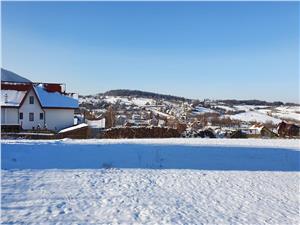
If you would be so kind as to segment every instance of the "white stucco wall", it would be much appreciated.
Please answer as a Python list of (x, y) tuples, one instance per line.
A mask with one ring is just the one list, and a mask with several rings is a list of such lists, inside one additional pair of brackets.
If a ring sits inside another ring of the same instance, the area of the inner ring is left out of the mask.
[(58, 131), (64, 128), (69, 127), (74, 125), (74, 109), (46, 109), (48, 108), (44, 109), (45, 113), (45, 121), (48, 129), (51, 130)]
[[(21, 118), (19, 121), (22, 126), (23, 129), (31, 129), (34, 127), (36, 130), (38, 125), (42, 128), (44, 127), (44, 120), (40, 120), (40, 113), (44, 113), (44, 112), (39, 104), (38, 100), (33, 90), (30, 90), (30, 91), (26, 97), (23, 104), (20, 108), (19, 113), (23, 112), (23, 117), (22, 121)], [(34, 121), (29, 121), (29, 113), (32, 113), (30, 112), (34, 113)], [(29, 104), (29, 100), (30, 96), (34, 96), (34, 104)], [(44, 117), (45, 119), (45, 114)]]
[(15, 125), (19, 124), (18, 121), (18, 108), (9, 108), (1, 107), (1, 124), (4, 125)]

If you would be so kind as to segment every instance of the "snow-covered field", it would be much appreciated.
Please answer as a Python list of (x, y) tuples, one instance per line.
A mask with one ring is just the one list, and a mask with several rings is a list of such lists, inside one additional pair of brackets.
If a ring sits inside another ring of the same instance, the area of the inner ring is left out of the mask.
[(260, 112), (256, 111), (246, 111), (248, 112), (238, 113), (240, 114), (230, 115), (229, 117), (234, 120), (239, 120), (243, 121), (250, 122), (264, 123), (271, 122), (275, 124), (279, 124), (281, 121), (281, 120), (270, 116)]
[(2, 140), (2, 184), (2, 206), (2, 224), (298, 224), (300, 220), (299, 211), (299, 161), (300, 153), (298, 140), (269, 140), (249, 139), (245, 140), (203, 139), (142, 139), (138, 140), (59, 140), (50, 141)]

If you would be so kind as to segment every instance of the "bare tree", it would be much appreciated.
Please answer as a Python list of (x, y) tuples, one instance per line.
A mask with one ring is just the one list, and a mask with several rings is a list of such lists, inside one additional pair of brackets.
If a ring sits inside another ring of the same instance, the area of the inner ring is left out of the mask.
[(115, 126), (115, 112), (112, 106), (109, 106), (105, 116), (106, 121), (105, 119), (105, 121), (106, 125), (105, 123), (106, 128), (110, 128)]

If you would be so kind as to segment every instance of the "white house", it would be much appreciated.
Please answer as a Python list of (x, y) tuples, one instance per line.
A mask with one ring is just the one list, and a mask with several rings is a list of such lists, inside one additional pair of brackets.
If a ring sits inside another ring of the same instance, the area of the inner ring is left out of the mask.
[[(34, 83), (11, 72), (1, 69), (1, 126), (19, 125), (23, 129), (27, 130), (42, 129), (57, 131), (74, 125), (74, 110), (78, 108), (78, 100), (69, 96), (64, 92), (59, 84)], [(8, 72), (9, 76), (6, 76)]]

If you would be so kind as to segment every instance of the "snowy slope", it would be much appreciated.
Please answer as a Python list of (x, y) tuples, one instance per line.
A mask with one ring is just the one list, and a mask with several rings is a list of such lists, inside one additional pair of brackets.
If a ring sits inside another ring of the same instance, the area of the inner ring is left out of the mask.
[(275, 124), (279, 124), (281, 121), (281, 120), (270, 116), (260, 112), (256, 111), (248, 111), (246, 112), (237, 114), (228, 116), (231, 118), (231, 119), (244, 121), (247, 122), (252, 122), (265, 123), (270, 121)]
[(300, 121), (300, 107), (298, 106), (283, 106), (275, 108), (274, 112), (272, 112), (272, 116), (273, 115), (279, 118), (286, 119), (291, 119), (295, 120)]
[(200, 106), (199, 106), (195, 107), (195, 108), (193, 112), (193, 114), (198, 114), (213, 113), (217, 113), (217, 112), (211, 109)]
[[(49, 140), (48, 141), (10, 140), (2, 141), (2, 184), (2, 224), (9, 224), (297, 224), (300, 219), (299, 212), (299, 140), (260, 140), (252, 139), (242, 140), (204, 139), (104, 140)], [(99, 169), (102, 167), (115, 169)]]
[(234, 112), (238, 110), (236, 108), (224, 105), (217, 105), (214, 107), (219, 108), (225, 110), (227, 112)]
[(79, 101), (81, 103), (87, 103), (96, 104), (100, 102), (105, 102), (111, 104), (116, 104), (117, 102), (121, 104), (128, 105), (135, 105), (141, 107), (146, 105), (147, 104), (155, 104), (156, 101), (152, 99), (148, 98), (131, 98), (120, 96), (103, 96), (103, 98), (99, 98), (99, 96), (95, 95), (97, 96), (86, 97), (80, 98)]
[(236, 108), (238, 110), (248, 111), (256, 109), (261, 109), (268, 108), (268, 106), (260, 105), (235, 105), (234, 108)]

